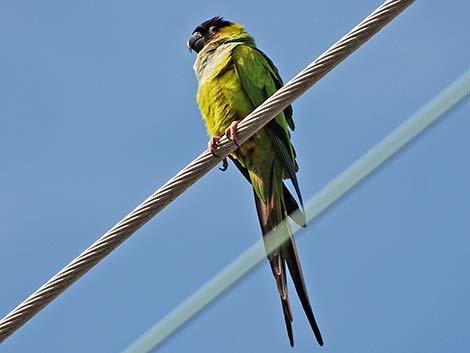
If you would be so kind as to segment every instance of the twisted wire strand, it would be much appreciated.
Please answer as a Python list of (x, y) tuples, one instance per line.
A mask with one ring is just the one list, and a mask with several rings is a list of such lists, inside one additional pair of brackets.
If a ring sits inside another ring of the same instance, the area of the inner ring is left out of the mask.
[[(214, 158), (207, 149), (101, 237), (8, 314), (0, 322), (0, 344), (8, 337), (83, 275), (141, 227), (212, 168), (220, 162), (220, 158)], [(384, 3), (347, 34), (256, 109), (239, 124), (237, 134), (239, 143), (243, 143), (251, 136), (276, 116), (315, 83), (395, 17), (415, 0), (392, 0)], [(221, 138), (217, 153), (222, 159), (237, 148), (234, 143), (225, 137)]]

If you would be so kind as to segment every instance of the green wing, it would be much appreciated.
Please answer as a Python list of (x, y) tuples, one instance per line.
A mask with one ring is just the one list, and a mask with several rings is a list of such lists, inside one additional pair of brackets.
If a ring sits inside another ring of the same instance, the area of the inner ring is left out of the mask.
[[(257, 107), (276, 91), (284, 85), (277, 69), (269, 58), (259, 50), (250, 46), (241, 44), (235, 47), (232, 52), (232, 59), (240, 81), (244, 90), (254, 107)], [(292, 130), (296, 129), (292, 117), (292, 107), (289, 105), (284, 111), (284, 119)]]
[[(250, 46), (241, 44), (235, 47), (232, 52), (232, 60), (242, 88), (247, 97), (255, 108), (261, 104), (283, 85), (277, 69), (269, 58), (259, 50)], [(292, 109), (289, 105), (285, 110), (269, 123), (265, 127), (276, 153), (292, 182), (300, 202), (303, 207), (303, 203), (297, 179), (295, 174), (298, 168), (295, 159), (296, 156), (295, 151), (290, 141), (290, 135), (288, 129), (288, 125), (293, 131), (295, 127), (292, 117)]]

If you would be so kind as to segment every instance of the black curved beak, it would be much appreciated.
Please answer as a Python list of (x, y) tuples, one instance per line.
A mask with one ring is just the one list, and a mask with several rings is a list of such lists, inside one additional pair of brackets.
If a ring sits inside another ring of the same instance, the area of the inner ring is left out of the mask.
[(192, 36), (188, 39), (187, 44), (188, 48), (190, 52), (193, 50), (197, 53), (203, 48), (204, 44), (203, 38), (201, 34), (198, 32), (196, 32), (192, 34)]

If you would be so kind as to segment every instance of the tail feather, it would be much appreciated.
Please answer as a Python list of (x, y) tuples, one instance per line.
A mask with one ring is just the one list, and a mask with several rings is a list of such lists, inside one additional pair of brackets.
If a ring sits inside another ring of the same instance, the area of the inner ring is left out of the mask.
[(283, 184), (283, 192), (284, 202), (285, 200), (286, 211), (290, 218), (292, 218), (296, 224), (297, 223), (300, 226), (305, 228), (306, 226), (306, 219), (305, 215), (303, 211), (303, 207), (302, 205), (302, 210), (299, 206), (287, 187), (286, 187), (284, 183)]
[(310, 303), (302, 271), (295, 244), (294, 238), (290, 237), (289, 241), (283, 246), (282, 251), (284, 258), (287, 263), (291, 277), (293, 281), (302, 306), (304, 310), (309, 322), (313, 332), (320, 346), (323, 346), (323, 340), (317, 323), (314, 316)]
[[(272, 271), (275, 278), (281, 301), (287, 332), (291, 346), (294, 346), (292, 325), (293, 317), (291, 307), (289, 302), (287, 285), (286, 280), (286, 262), (298, 295), (313, 332), (319, 344), (323, 346), (323, 340), (312, 310), (308, 296), (294, 240), (290, 226), (286, 223), (285, 230), (290, 236), (288, 240), (268, 256)], [(287, 193), (277, 193), (276, 188), (271, 185), (270, 196), (265, 202), (254, 192), (255, 203), (263, 236), (264, 237), (272, 230), (283, 220), (287, 218), (287, 209), (284, 199)], [(292, 202), (289, 207), (292, 208)], [(289, 205), (289, 201), (285, 202)]]
[(292, 317), (291, 308), (288, 299), (284, 300), (281, 297), (281, 300), (283, 311), (285, 322), (289, 340), (291, 347), (294, 347), (294, 342), (292, 324), (293, 319)]
[[(290, 343), (292, 347), (294, 343), (292, 325), (293, 318), (292, 311), (288, 298), (288, 294), (285, 262), (282, 256), (282, 252), (278, 249), (267, 256), (274, 276), (279, 293), (281, 301), (284, 317)], [(267, 212), (266, 204), (259, 198), (254, 189), (253, 188), (255, 202), (263, 237), (270, 232), (270, 230), (274, 228), (275, 224), (269, 222), (272, 218), (272, 212)]]
[(281, 296), (281, 300), (284, 317), (287, 331), (290, 344), (293, 348), (294, 342), (292, 326), (293, 316), (288, 296), (286, 274), (286, 270), (285, 261), (282, 260), (282, 271), (283, 269), (282, 276), (283, 284), (285, 288), (285, 296)]

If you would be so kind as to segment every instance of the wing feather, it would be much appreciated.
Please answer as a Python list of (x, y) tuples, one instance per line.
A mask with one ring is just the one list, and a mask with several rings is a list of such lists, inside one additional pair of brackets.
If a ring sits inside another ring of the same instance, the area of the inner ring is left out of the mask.
[[(235, 47), (232, 52), (232, 61), (243, 90), (254, 107), (256, 107), (263, 103), (266, 99), (279, 89), (283, 84), (277, 69), (269, 58), (259, 50), (250, 46), (241, 44)], [(266, 126), (266, 130), (274, 148), (277, 156), (281, 162), (287, 173), (287, 176), (292, 182), (303, 211), (303, 203), (296, 175), (298, 168), (295, 158), (296, 156), (295, 151), (290, 141), (290, 135), (288, 130), (288, 126), (293, 130), (295, 127), (292, 117), (292, 108), (289, 106)]]

